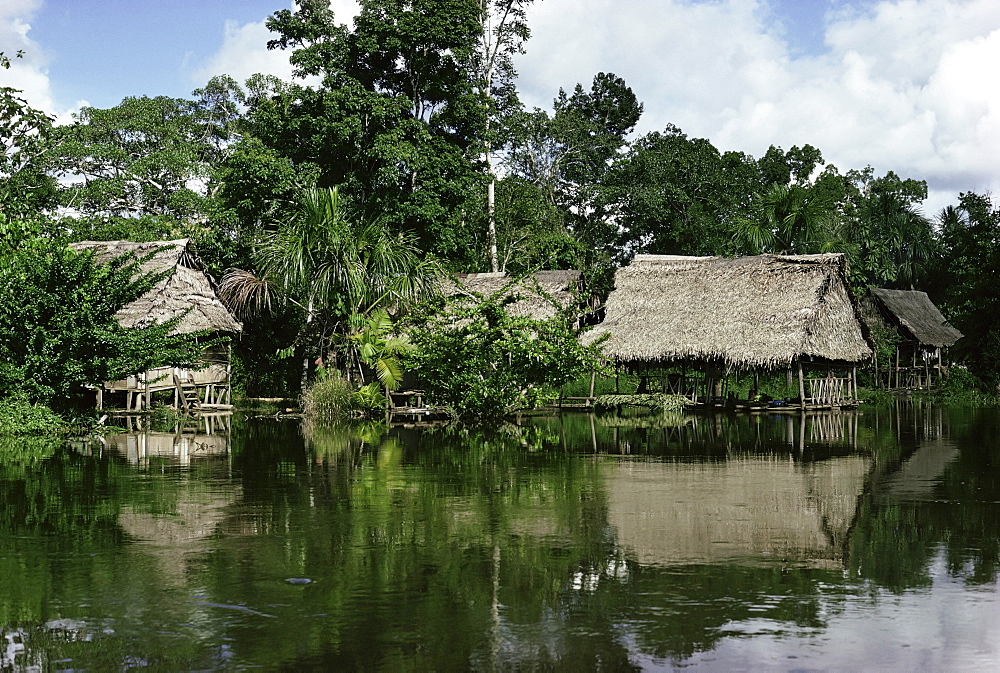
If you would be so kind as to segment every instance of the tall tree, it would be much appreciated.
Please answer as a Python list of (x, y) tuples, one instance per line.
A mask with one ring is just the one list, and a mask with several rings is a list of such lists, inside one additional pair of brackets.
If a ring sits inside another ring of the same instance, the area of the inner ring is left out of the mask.
[(721, 153), (706, 139), (690, 138), (675, 126), (669, 124), (663, 132), (650, 133), (636, 141), (614, 169), (612, 179), (618, 211), (617, 222), (622, 230), (622, 249), (625, 255), (640, 252), (682, 254), (727, 254), (733, 252), (733, 232), (737, 218), (747, 217), (748, 197), (761, 188), (760, 172), (751, 157), (737, 153)]
[(870, 166), (863, 170), (848, 172), (846, 198), (842, 211), (844, 236), (851, 254), (852, 272), (857, 284), (913, 288), (925, 277), (930, 261), (937, 252), (937, 245), (932, 223), (919, 211), (919, 205), (927, 196), (926, 182), (900, 178), (892, 171), (878, 178)]
[(55, 137), (52, 118), (40, 111), (31, 107), (16, 89), (0, 86), (0, 219), (0, 228), (35, 217), (55, 205), (57, 192), (56, 182), (49, 172), (52, 155), (59, 143)]
[(319, 187), (341, 186), (365, 218), (386, 217), (397, 230), (415, 230), (423, 247), (456, 259), (469, 254), (472, 199), (485, 182), (477, 162), (483, 137), (483, 111), (474, 89), (469, 64), (482, 29), (477, 3), (467, 0), (362, 0), (353, 30), (337, 25), (326, 1), (306, 0), (293, 10), (278, 11), (268, 21), (268, 27), (279, 36), (267, 46), (292, 50), (290, 58), (299, 77), (319, 77), (319, 86), (292, 85), (272, 96), (251, 101), (248, 130), (268, 147), (297, 164), (310, 163), (317, 167)]
[(534, 0), (477, 0), (480, 28), (478, 45), (471, 52), (471, 71), (474, 89), (485, 108), (482, 160), (485, 165), (488, 180), (486, 201), (487, 243), (490, 268), (493, 273), (502, 270), (498, 254), (496, 216), (496, 185), (497, 181), (492, 152), (502, 145), (502, 120), (521, 108), (515, 87), (516, 71), (513, 64), (513, 56), (524, 52), (523, 46), (531, 34), (526, 21), (526, 8)]
[(204, 89), (205, 96), (197, 100), (176, 99), (162, 96), (127, 98), (111, 109), (83, 108), (76, 116), (76, 123), (57, 129), (61, 142), (57, 171), (66, 181), (62, 203), (85, 214), (109, 217), (164, 216), (178, 220), (207, 219), (207, 185), (211, 166), (220, 160), (230, 139), (235, 111), (229, 108), (229, 103), (215, 97), (216, 91)]
[[(546, 213), (557, 212), (563, 229), (558, 238), (575, 241), (576, 261), (572, 266), (583, 267), (591, 277), (610, 274), (610, 259), (618, 245), (617, 227), (613, 220), (616, 191), (612, 179), (612, 168), (626, 146), (628, 137), (641, 116), (642, 106), (623, 79), (611, 73), (597, 73), (588, 91), (579, 84), (569, 93), (560, 89), (551, 114), (540, 109), (516, 115), (512, 120), (511, 143), (506, 159), (509, 173), (535, 185), (551, 206)], [(548, 225), (538, 231), (558, 233)], [(549, 264), (566, 263), (554, 256)], [(547, 239), (554, 242), (550, 234)]]
[(954, 354), (964, 358), (975, 371), (994, 384), (1000, 383), (1000, 263), (1000, 210), (988, 195), (969, 192), (960, 195), (959, 204), (945, 209), (939, 216), (940, 238), (943, 249), (938, 266), (934, 288), (942, 299), (945, 312), (952, 317), (952, 321), (966, 336), (955, 345)]

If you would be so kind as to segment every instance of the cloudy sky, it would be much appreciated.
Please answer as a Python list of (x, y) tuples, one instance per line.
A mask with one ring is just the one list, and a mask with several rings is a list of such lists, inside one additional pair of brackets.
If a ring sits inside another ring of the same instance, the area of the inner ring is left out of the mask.
[[(924, 209), (931, 214), (955, 200), (959, 191), (1000, 192), (1000, 1), (987, 0), (536, 0), (528, 15), (533, 36), (519, 62), (520, 86), (526, 104), (548, 108), (559, 88), (589, 83), (597, 72), (613, 72), (626, 80), (646, 107), (638, 132), (661, 130), (670, 122), (692, 137), (705, 137), (722, 150), (741, 150), (760, 157), (771, 143), (785, 148), (810, 142), (842, 170), (872, 165), (877, 171), (928, 180), (932, 193)], [(0, 85), (20, 88), (34, 105), (67, 119), (81, 105), (110, 108), (127, 95), (187, 96), (214, 74), (227, 73), (240, 80), (257, 71), (288, 77), (287, 53), (267, 52), (264, 17), (291, 4), (285, 0), (0, 0), (0, 50), (10, 55), (22, 48), (27, 56), (0, 73)], [(350, 0), (332, 0), (337, 18), (348, 23), (357, 6)]]

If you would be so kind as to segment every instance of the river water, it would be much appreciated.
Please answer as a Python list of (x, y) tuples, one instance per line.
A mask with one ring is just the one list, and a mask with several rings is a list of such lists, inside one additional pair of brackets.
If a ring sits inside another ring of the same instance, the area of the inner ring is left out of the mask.
[(66, 444), (0, 440), (0, 670), (440, 670), (997, 670), (1000, 665), (1000, 413), (904, 405), (891, 408), (808, 416), (803, 424), (797, 415), (609, 417), (583, 414), (530, 418), (488, 429), (358, 426), (309, 430), (295, 421), (226, 417)]

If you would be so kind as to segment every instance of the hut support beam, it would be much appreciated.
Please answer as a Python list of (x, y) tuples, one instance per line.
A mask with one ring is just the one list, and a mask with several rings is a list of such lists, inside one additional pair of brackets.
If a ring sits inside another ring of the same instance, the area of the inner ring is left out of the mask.
[(800, 399), (800, 408), (804, 411), (806, 406), (806, 402), (803, 369), (801, 361), (798, 361), (798, 379)]

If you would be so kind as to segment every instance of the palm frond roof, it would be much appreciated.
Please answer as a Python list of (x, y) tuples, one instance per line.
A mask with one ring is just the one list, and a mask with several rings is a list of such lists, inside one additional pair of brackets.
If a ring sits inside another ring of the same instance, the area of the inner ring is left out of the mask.
[(135, 327), (153, 323), (161, 323), (182, 315), (181, 319), (174, 331), (181, 334), (206, 330), (222, 332), (237, 333), (242, 331), (242, 324), (236, 320), (216, 294), (214, 283), (195, 253), (189, 238), (170, 241), (144, 242), (118, 241), (83, 241), (69, 246), (78, 251), (91, 251), (98, 263), (105, 263), (132, 252), (139, 258), (152, 255), (141, 264), (140, 273), (169, 272), (154, 287), (137, 300), (120, 309), (115, 317), (123, 327)]
[(615, 288), (608, 298), (605, 321), (583, 336), (588, 344), (607, 334), (603, 353), (621, 362), (719, 361), (741, 368), (778, 368), (799, 360), (851, 363), (861, 362), (872, 355), (846, 281), (846, 261), (842, 254), (786, 256), (766, 255), (739, 258), (638, 255), (631, 264), (616, 271)]
[(452, 277), (444, 281), (443, 293), (448, 296), (470, 296), (474, 293), (485, 296), (491, 296), (505, 289), (505, 296), (513, 297), (514, 301), (507, 305), (509, 315), (542, 319), (554, 317), (560, 309), (569, 307), (577, 301), (577, 294), (581, 280), (581, 272), (576, 270), (543, 270), (519, 279), (508, 276), (505, 272), (456, 274)]
[[(912, 290), (872, 289), (869, 294), (884, 321), (902, 331), (905, 338), (926, 345), (937, 347), (950, 347), (964, 336), (959, 330), (950, 325), (925, 292)], [(869, 310), (865, 316), (870, 322), (877, 317)]]

